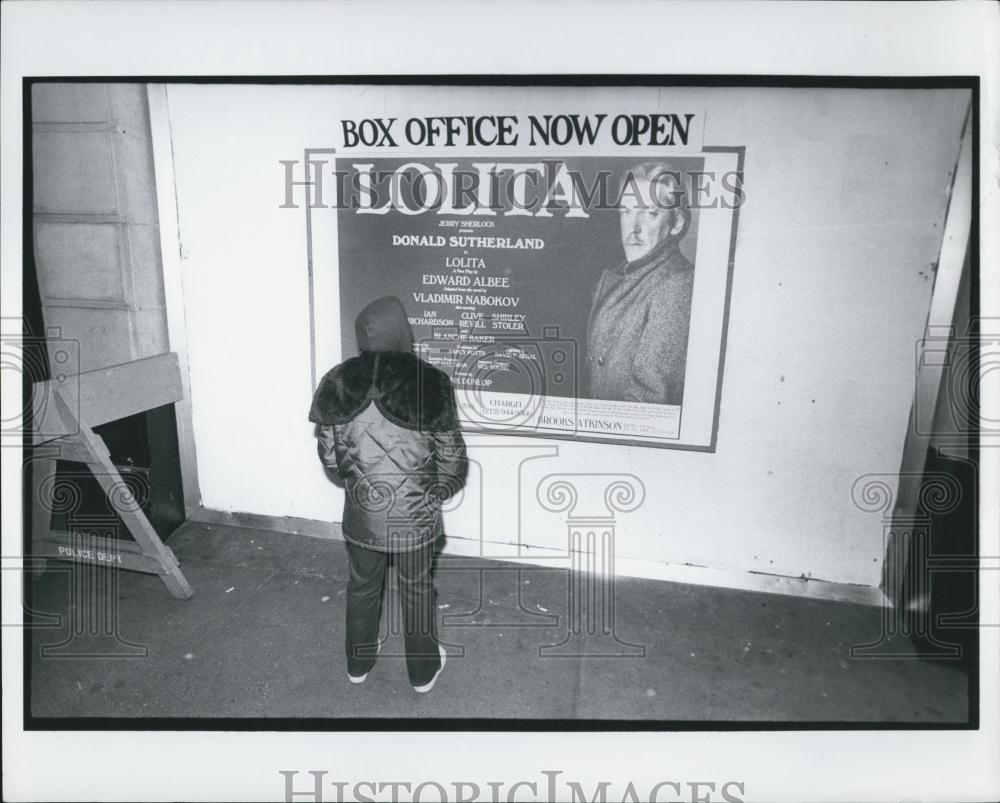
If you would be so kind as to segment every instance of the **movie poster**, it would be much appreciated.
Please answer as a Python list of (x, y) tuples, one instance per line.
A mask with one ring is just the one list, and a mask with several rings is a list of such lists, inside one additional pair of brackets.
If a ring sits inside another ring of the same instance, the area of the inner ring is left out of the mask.
[[(341, 358), (357, 353), (354, 320), (367, 303), (380, 296), (395, 295), (405, 306), (419, 356), (447, 373), (453, 381), (465, 430), (714, 451), (722, 379), (728, 292), (732, 276), (738, 209), (744, 199), (741, 147), (682, 147), (696, 115), (656, 115), (644, 125), (660, 129), (661, 147), (629, 148), (624, 132), (644, 128), (639, 115), (631, 115), (625, 123), (597, 114), (572, 121), (599, 145), (593, 126), (608, 126), (603, 146), (518, 154), (487, 149), (480, 153), (455, 155), (443, 147), (388, 154), (362, 148), (330, 155), (337, 184), (337, 247)], [(361, 146), (363, 130), (344, 125), (344, 142)]]

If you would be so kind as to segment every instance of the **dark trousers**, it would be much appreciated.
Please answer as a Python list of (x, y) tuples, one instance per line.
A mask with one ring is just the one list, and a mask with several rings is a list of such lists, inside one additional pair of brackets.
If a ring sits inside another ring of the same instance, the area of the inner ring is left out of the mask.
[(350, 571), (347, 595), (347, 619), (346, 648), (349, 675), (358, 676), (366, 674), (375, 665), (379, 635), (379, 625), (384, 584), (389, 559), (393, 560), (397, 575), (397, 586), (402, 609), (407, 670), (411, 684), (422, 685), (430, 681), (441, 664), (436, 631), (436, 594), (433, 584), (433, 564), (435, 547), (433, 543), (412, 552), (386, 553), (363, 548), (347, 542)]

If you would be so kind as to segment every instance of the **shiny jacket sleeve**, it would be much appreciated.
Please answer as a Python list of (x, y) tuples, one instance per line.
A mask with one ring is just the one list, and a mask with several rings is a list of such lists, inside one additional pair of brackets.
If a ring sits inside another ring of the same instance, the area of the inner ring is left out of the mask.
[(343, 447), (337, 436), (334, 425), (320, 425), (318, 434), (317, 449), (319, 458), (326, 469), (339, 474), (339, 464)]
[(467, 477), (468, 465), (466, 447), (461, 431), (456, 429), (452, 431), (433, 433), (433, 440), (434, 456), (438, 477), (438, 481), (443, 491), (443, 498), (450, 498), (459, 492), (464, 485)]

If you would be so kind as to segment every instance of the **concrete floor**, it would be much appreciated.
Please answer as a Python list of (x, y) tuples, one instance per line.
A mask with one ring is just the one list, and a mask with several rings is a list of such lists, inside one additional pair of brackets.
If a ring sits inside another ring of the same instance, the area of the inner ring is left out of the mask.
[[(418, 696), (407, 683), (400, 635), (391, 635), (365, 685), (349, 684), (343, 655), (346, 554), (342, 542), (256, 530), (188, 522), (169, 540), (196, 595), (188, 601), (173, 600), (156, 577), (128, 572), (117, 573), (117, 606), (97, 611), (73, 590), (71, 564), (58, 564), (35, 579), (34, 611), (64, 614), (59, 625), (34, 630), (31, 672), (31, 713), (37, 717), (217, 717), (626, 719), (668, 721), (965, 723), (968, 715), (968, 677), (952, 662), (909, 659), (851, 659), (850, 646), (879, 640), (882, 613), (873, 607), (626, 578), (617, 581), (615, 629), (618, 640), (645, 648), (643, 657), (607, 657), (635, 650), (610, 638), (591, 635), (565, 643), (554, 655), (539, 655), (539, 648), (567, 638), (568, 578), (566, 571), (460, 558), (441, 557), (438, 573), (440, 633), (449, 653), (448, 664), (432, 693)], [(116, 613), (117, 628), (106, 626)]]

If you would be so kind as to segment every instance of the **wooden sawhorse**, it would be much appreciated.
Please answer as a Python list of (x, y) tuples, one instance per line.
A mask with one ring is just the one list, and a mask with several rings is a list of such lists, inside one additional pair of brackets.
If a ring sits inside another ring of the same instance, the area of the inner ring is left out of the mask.
[[(33, 384), (34, 417), (32, 476), (32, 536), (35, 557), (85, 562), (157, 575), (174, 597), (183, 600), (194, 595), (171, 549), (163, 543), (113, 463), (104, 442), (92, 428), (183, 399), (183, 394), (177, 354), (170, 353)], [(58, 459), (86, 463), (135, 542), (116, 541), (112, 548), (104, 548), (95, 536), (83, 536), (82, 548), (69, 548), (70, 543), (81, 543), (79, 535), (51, 530), (53, 506), (44, 489), (47, 482), (54, 484)]]

